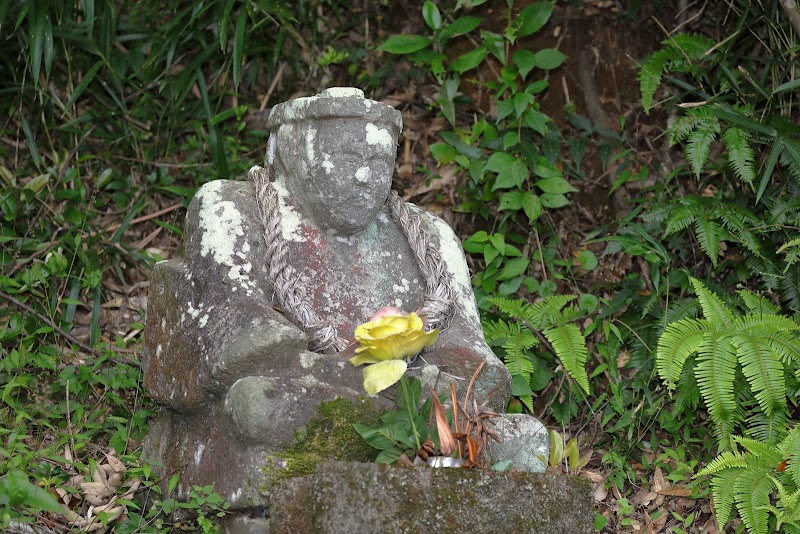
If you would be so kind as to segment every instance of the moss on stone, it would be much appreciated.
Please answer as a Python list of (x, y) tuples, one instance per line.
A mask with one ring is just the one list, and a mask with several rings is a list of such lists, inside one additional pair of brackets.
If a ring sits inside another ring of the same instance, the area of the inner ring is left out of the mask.
[(296, 431), (294, 444), (286, 450), (277, 452), (268, 458), (262, 470), (268, 481), (267, 491), (285, 479), (312, 474), (320, 462), (335, 461), (370, 462), (374, 460), (378, 452), (364, 441), (353, 427), (354, 423), (371, 425), (376, 423), (381, 412), (374, 402), (366, 397), (355, 401), (338, 397), (334, 400), (321, 402), (318, 406), (316, 416), (307, 424)]

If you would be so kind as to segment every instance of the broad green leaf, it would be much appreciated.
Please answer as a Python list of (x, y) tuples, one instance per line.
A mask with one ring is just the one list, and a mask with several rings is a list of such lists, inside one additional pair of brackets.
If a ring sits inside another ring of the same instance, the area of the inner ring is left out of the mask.
[(365, 366), (363, 370), (363, 376), (364, 388), (368, 395), (373, 396), (398, 382), (405, 372), (407, 368), (407, 364), (405, 360), (387, 360)]
[(458, 153), (456, 149), (450, 145), (445, 143), (434, 143), (429, 146), (431, 154), (439, 165), (445, 165), (453, 162)]
[(519, 37), (524, 37), (532, 34), (540, 30), (548, 22), (553, 10), (554, 2), (535, 2), (523, 8), (519, 15), (518, 19), (520, 23)]
[(500, 254), (502, 251), (489, 244), (485, 244), (483, 248), (484, 262), (485, 260), (486, 265), (490, 265)]
[(534, 166), (533, 171), (535, 175), (543, 179), (549, 179), (555, 177), (562, 178), (562, 173), (555, 165), (551, 165), (545, 157), (540, 157)]
[(63, 511), (54, 497), (46, 491), (38, 486), (30, 482), (27, 475), (20, 471), (16, 470), (12, 470), (4, 477), (0, 479), (0, 492), (7, 496), (12, 507), (23, 505), (37, 510), (46, 511), (63, 514)]
[(506, 247), (504, 238), (503, 234), (492, 234), (489, 238), (490, 243), (499, 251), (504, 255), (505, 247)]
[(414, 34), (398, 34), (390, 37), (383, 43), (379, 49), (394, 54), (411, 54), (427, 47), (433, 42), (430, 38)]
[(517, 66), (520, 77), (524, 80), (531, 70), (536, 67), (536, 57), (532, 51), (523, 49), (515, 52), (513, 56), (513, 61)]
[(537, 181), (536, 184), (543, 192), (556, 194), (560, 193), (577, 192), (578, 190), (561, 177), (555, 176), (543, 179)]
[(511, 154), (504, 152), (494, 152), (489, 158), (485, 166), (485, 169), (493, 172), (500, 172), (509, 171), (513, 165), (516, 159)]
[(530, 263), (530, 259), (519, 257), (521, 258), (513, 258), (506, 263), (497, 280), (508, 280), (524, 273), (527, 269)]
[(557, 50), (548, 48), (539, 51), (535, 53), (535, 66), (545, 70), (551, 70), (560, 66), (567, 58), (567, 56)]
[(530, 223), (533, 224), (539, 217), (541, 213), (542, 207), (539, 197), (531, 192), (525, 192), (523, 199), (523, 208)]
[(447, 40), (453, 37), (466, 34), (475, 29), (483, 22), (482, 18), (466, 16), (457, 19), (442, 29), (440, 34), (443, 39)]
[[(598, 266), (598, 261), (596, 255), (592, 251), (588, 249), (584, 249), (577, 255), (577, 259), (580, 264), (586, 271), (590, 271), (594, 269)], [(587, 295), (590, 296), (594, 295)]]
[(499, 209), (500, 211), (507, 210), (512, 210), (516, 211), (522, 208), (523, 200), (523, 193), (518, 191), (511, 191), (505, 193), (501, 196)]
[(533, 102), (533, 96), (528, 94), (524, 92), (519, 92), (514, 95), (513, 101), (514, 103), (515, 116), (518, 118), (524, 113)]
[(462, 55), (455, 59), (450, 65), (450, 70), (458, 72), (460, 74), (477, 67), (483, 60), (486, 56), (488, 52), (485, 48), (478, 48)]
[(426, 0), (423, 5), (422, 12), (423, 18), (426, 23), (431, 29), (436, 30), (440, 28), (442, 24), (442, 19), (441, 14), (436, 4), (430, 0)]
[(543, 136), (547, 134), (547, 124), (551, 119), (545, 114), (534, 109), (529, 109), (522, 115), (522, 121), (523, 125), (533, 130)]
[(492, 190), (508, 188), (519, 188), (527, 180), (529, 173), (527, 166), (522, 158), (516, 158), (510, 169), (498, 173), (498, 175)]
[(562, 194), (558, 194), (544, 193), (540, 198), (541, 203), (545, 208), (552, 209), (559, 208), (565, 206), (569, 204), (569, 200)]

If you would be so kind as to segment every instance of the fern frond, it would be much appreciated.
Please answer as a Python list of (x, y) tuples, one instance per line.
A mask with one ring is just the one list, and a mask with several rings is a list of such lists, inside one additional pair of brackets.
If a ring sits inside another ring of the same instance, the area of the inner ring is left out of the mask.
[(750, 313), (757, 316), (770, 315), (778, 316), (780, 313), (780, 307), (776, 305), (766, 298), (750, 291), (746, 289), (743, 289), (736, 292), (744, 302)]
[(679, 59), (680, 55), (675, 51), (669, 48), (665, 48), (656, 52), (646, 59), (642, 65), (639, 75), (639, 81), (643, 108), (648, 115), (652, 106), (655, 93), (661, 83), (662, 76), (669, 62), (675, 59)]
[[(749, 467), (752, 461), (751, 455), (735, 450), (729, 450), (721, 453), (706, 466), (698, 472), (696, 476), (702, 476), (716, 474), (725, 469), (738, 468), (745, 469)], [(739, 436), (732, 436), (735, 439)]]
[(746, 527), (751, 534), (768, 534), (768, 512), (766, 507), (770, 505), (770, 495), (775, 486), (769, 475), (769, 469), (749, 469), (736, 478), (734, 485), (736, 492), (737, 509)]
[(669, 389), (673, 390), (679, 378), (685, 362), (688, 357), (699, 350), (703, 343), (705, 335), (714, 329), (708, 321), (688, 318), (668, 324), (659, 340), (656, 353), (656, 363), (659, 375), (667, 384)]
[(771, 468), (776, 466), (783, 460), (777, 446), (772, 446), (764, 442), (741, 436), (734, 436), (733, 439), (740, 445), (754, 455), (754, 461), (750, 463), (750, 467), (758, 467)]
[(784, 459), (788, 460), (786, 471), (791, 478), (796, 487), (800, 488), (800, 426), (796, 426), (789, 431), (786, 437), (777, 447)]
[(504, 350), (504, 360), (509, 372), (513, 375), (522, 376), (525, 380), (529, 380), (534, 368), (528, 354), (529, 350), (535, 346), (538, 342), (533, 334), (516, 322), (507, 322), (502, 320), (483, 322), (484, 336), (491, 345), (500, 345)]
[(695, 278), (690, 279), (693, 286), (704, 315), (705, 319), (717, 328), (730, 328), (734, 322), (735, 318), (731, 311), (716, 294), (707, 289), (703, 283)]
[(754, 232), (754, 229), (763, 225), (762, 221), (750, 211), (734, 204), (725, 202), (717, 202), (712, 212), (714, 217), (718, 219), (725, 228), (731, 232), (733, 238), (745, 246), (751, 252), (757, 255), (761, 255), (761, 242)]
[[(737, 478), (745, 472), (745, 464), (739, 468), (724, 468), (724, 471), (714, 476), (711, 482), (712, 492), (714, 500), (714, 511), (719, 527), (719, 532), (724, 532), (724, 526), (731, 518), (735, 501), (736, 494), (734, 485)], [(711, 474), (704, 469), (697, 475), (706, 474)], [(730, 453), (727, 450), (723, 455)], [(715, 461), (721, 458), (719, 456)]]
[(695, 375), (699, 388), (712, 420), (716, 426), (718, 436), (722, 442), (732, 433), (738, 407), (736, 400), (734, 388), (737, 365), (735, 349), (728, 336), (720, 335), (706, 334), (699, 350)]
[(691, 34), (677, 34), (662, 42), (672, 48), (679, 50), (685, 55), (687, 59), (694, 60), (699, 60), (706, 59), (707, 52), (715, 45), (714, 41), (701, 35)]
[(749, 141), (749, 135), (747, 131), (734, 127), (728, 127), (723, 134), (723, 138), (728, 152), (728, 161), (736, 176), (743, 181), (752, 186), (753, 181), (755, 177), (754, 159), (754, 153)]
[(686, 206), (680, 206), (682, 207), (675, 208), (669, 215), (666, 221), (665, 232), (666, 236), (679, 232), (687, 228), (696, 220), (697, 214), (697, 210), (692, 207)]
[(720, 131), (719, 119), (708, 114), (701, 117), (697, 124), (697, 128), (689, 134), (685, 153), (695, 175), (699, 179), (708, 160), (711, 145)]
[(706, 214), (701, 214), (696, 218), (695, 227), (697, 239), (701, 249), (705, 252), (715, 267), (717, 266), (720, 249), (721, 234), (724, 230), (716, 221), (707, 219)]
[(564, 367), (569, 374), (581, 387), (585, 393), (589, 394), (589, 384), (585, 366), (588, 356), (588, 352), (586, 348), (586, 340), (578, 327), (572, 324), (565, 324), (545, 329), (543, 333), (553, 348)]
[(750, 414), (746, 422), (748, 437), (767, 443), (777, 443), (785, 436), (788, 420), (785, 413), (777, 411), (770, 415), (765, 414), (757, 411)]
[(790, 174), (795, 178), (800, 178), (800, 142), (793, 138), (786, 136), (781, 136), (785, 147), (780, 156), (781, 162), (789, 171)]
[(685, 140), (688, 135), (697, 128), (701, 118), (699, 115), (689, 112), (676, 118), (672, 125), (670, 126), (668, 131), (669, 135), (669, 143), (671, 147)]
[(772, 415), (775, 410), (782, 411), (786, 409), (786, 397), (784, 373), (783, 365), (768, 343), (764, 343), (763, 337), (739, 333), (733, 336), (732, 342), (736, 346), (742, 369), (752, 389), (762, 411), (767, 415)]
[(577, 297), (574, 295), (554, 295), (530, 304), (522, 309), (523, 313), (519, 318), (538, 329), (544, 329), (564, 322), (564, 318), (561, 311), (567, 304)]

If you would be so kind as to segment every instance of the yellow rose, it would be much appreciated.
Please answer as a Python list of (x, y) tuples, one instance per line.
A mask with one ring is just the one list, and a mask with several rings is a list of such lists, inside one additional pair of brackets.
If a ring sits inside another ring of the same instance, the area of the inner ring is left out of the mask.
[(370, 364), (363, 369), (364, 387), (366, 392), (372, 396), (394, 384), (402, 377), (407, 368), (407, 359), (418, 354), (423, 348), (433, 345), (438, 338), (439, 331), (424, 332), (422, 320), (414, 313), (404, 314), (400, 309), (384, 308), (373, 316), (372, 320), (356, 327), (355, 338), (359, 345), (355, 350), (356, 356), (349, 360), (354, 365)]
[(355, 338), (360, 346), (355, 349), (356, 356), (349, 361), (355, 365), (374, 363), (389, 360), (404, 360), (416, 355), (424, 348), (430, 346), (435, 343), (438, 337), (439, 331), (424, 332), (422, 320), (413, 312), (407, 315), (387, 315), (381, 316), (374, 320), (362, 324), (355, 329)]

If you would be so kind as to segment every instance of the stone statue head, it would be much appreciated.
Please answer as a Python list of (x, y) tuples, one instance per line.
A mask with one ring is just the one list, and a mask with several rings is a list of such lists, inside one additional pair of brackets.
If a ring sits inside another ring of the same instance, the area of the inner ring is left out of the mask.
[(400, 113), (390, 106), (365, 98), (362, 90), (351, 88), (332, 88), (312, 97), (295, 99), (275, 106), (269, 116), (268, 127), (270, 134), (266, 161), (266, 165), (272, 167), (276, 181), (281, 182), (305, 216), (322, 229), (338, 235), (352, 235), (364, 229), (374, 219), (384, 203), (390, 191), (398, 138), (403, 125)]

